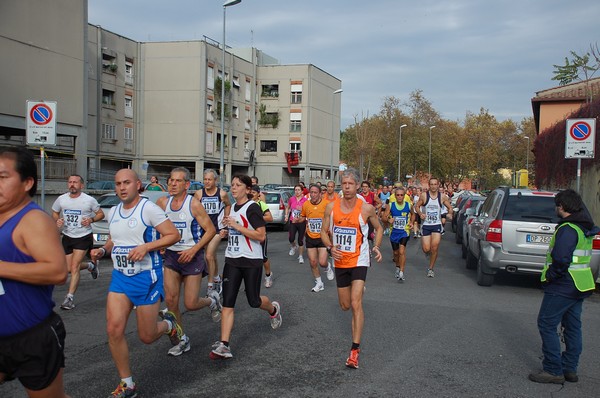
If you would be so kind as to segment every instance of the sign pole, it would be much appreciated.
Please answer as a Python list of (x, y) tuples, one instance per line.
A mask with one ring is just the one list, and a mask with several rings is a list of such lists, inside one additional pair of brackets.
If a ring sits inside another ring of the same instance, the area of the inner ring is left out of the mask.
[(576, 186), (576, 190), (579, 194), (580, 192), (580, 187), (581, 169), (581, 158), (578, 158), (577, 161), (577, 171)]
[(45, 158), (44, 147), (40, 145), (41, 166), (41, 207), (45, 209)]

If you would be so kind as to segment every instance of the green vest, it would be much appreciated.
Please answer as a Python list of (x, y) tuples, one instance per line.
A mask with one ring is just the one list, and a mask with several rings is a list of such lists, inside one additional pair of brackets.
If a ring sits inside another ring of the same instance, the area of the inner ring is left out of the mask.
[(549, 248), (546, 255), (546, 260), (541, 277), (542, 282), (546, 282), (546, 272), (552, 262), (551, 252), (554, 246), (556, 234), (560, 228), (567, 225), (573, 228), (578, 233), (578, 240), (577, 245), (573, 253), (572, 259), (568, 271), (572, 278), (577, 289), (582, 292), (593, 290), (595, 289), (595, 283), (590, 266), (592, 251), (592, 243), (593, 237), (586, 237), (580, 227), (571, 223), (564, 223), (557, 227), (549, 245)]

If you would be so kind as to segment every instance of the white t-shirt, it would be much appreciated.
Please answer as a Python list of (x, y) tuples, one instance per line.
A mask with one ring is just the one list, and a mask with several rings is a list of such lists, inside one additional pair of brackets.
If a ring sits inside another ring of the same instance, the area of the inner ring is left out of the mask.
[(82, 226), (81, 222), (84, 217), (89, 218), (93, 218), (100, 207), (96, 199), (85, 193), (81, 192), (79, 196), (75, 198), (71, 197), (68, 192), (58, 197), (52, 205), (52, 211), (59, 213), (64, 220), (64, 224), (61, 231), (63, 234), (73, 238), (78, 238), (83, 237), (92, 233), (92, 229), (91, 225), (87, 226)]

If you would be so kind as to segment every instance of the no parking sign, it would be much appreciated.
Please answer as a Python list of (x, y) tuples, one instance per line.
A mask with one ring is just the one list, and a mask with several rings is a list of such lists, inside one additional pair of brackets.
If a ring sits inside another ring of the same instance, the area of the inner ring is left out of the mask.
[(27, 101), (27, 112), (26, 116), (27, 122), (27, 128), (26, 132), (28, 145), (39, 145), (41, 146), (56, 145), (56, 101)]
[(595, 133), (596, 127), (594, 118), (589, 118), (587, 119), (567, 119), (566, 129), (565, 158), (594, 158), (595, 146)]

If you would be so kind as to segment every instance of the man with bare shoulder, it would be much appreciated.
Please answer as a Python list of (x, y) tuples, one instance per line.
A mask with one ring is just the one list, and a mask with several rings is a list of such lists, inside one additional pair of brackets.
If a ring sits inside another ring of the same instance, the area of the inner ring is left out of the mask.
[(367, 238), (370, 222), (373, 226), (375, 233), (373, 251), (377, 262), (381, 262), (382, 258), (380, 249), (383, 233), (383, 229), (373, 206), (357, 198), (357, 194), (360, 182), (357, 172), (353, 169), (348, 169), (341, 173), (342, 198), (328, 204), (325, 210), (321, 232), (321, 238), (324, 245), (329, 249), (334, 260), (335, 272), (339, 302), (343, 311), (352, 310), (352, 344), (350, 354), (345, 363), (347, 367), (357, 369), (360, 349), (360, 344), (364, 322), (364, 316), (362, 301), (367, 272), (370, 262), (369, 244)]
[(443, 229), (442, 218), (441, 219), (443, 205), (447, 208), (447, 218), (451, 220), (453, 212), (451, 204), (447, 196), (439, 192), (439, 179), (432, 177), (429, 181), (429, 190), (420, 194), (418, 201), (415, 205), (415, 210), (422, 223), (422, 249), (429, 262), (428, 266), (427, 277), (434, 278), (434, 273), (433, 269), (438, 255), (438, 251)]
[(115, 176), (115, 191), (121, 202), (110, 210), (108, 217), (109, 229), (109, 237), (104, 246), (91, 251), (91, 257), (94, 262), (110, 252), (114, 268), (107, 298), (106, 311), (108, 341), (113, 360), (117, 368), (121, 381), (110, 397), (129, 398), (137, 396), (137, 387), (132, 377), (129, 352), (125, 331), (129, 317), (135, 305), (138, 336), (143, 343), (150, 344), (165, 334), (169, 336), (173, 346), (179, 345), (183, 332), (177, 322), (175, 314), (168, 312), (163, 315), (164, 320), (156, 322), (160, 303), (164, 297), (162, 261), (159, 251), (174, 244), (180, 240), (180, 234), (161, 208), (147, 199), (140, 196), (141, 182), (137, 174), (132, 169), (120, 169)]
[[(179, 304), (181, 285), (183, 284), (184, 296), (184, 306), (189, 311), (194, 311), (210, 306), (212, 321), (219, 322), (221, 317), (220, 296), (215, 290), (210, 291), (208, 297), (200, 297), (200, 290), (203, 276), (206, 275), (206, 265), (204, 257), (205, 248), (215, 235), (215, 228), (200, 202), (188, 194), (190, 183), (190, 171), (180, 166), (171, 171), (167, 184), (169, 195), (158, 199), (157, 205), (162, 208), (180, 233), (180, 240), (164, 251), (164, 288), (166, 297), (167, 311), (174, 313), (179, 324), (182, 325), (182, 316)], [(189, 337), (184, 333), (179, 344), (173, 347), (168, 351), (168, 355), (177, 356), (189, 351), (191, 347)]]
[(223, 218), (229, 215), (231, 207), (231, 203), (227, 192), (218, 186), (218, 176), (215, 170), (211, 169), (205, 169), (203, 178), (204, 188), (195, 192), (194, 196), (202, 203), (215, 228), (217, 233), (212, 239), (207, 246), (205, 255), (208, 268), (208, 291), (215, 289), (220, 295), (222, 292), (222, 281), (219, 272), (216, 254), (221, 240), (227, 237), (227, 229), (223, 222)]
[(69, 192), (58, 197), (52, 206), (52, 216), (62, 234), (62, 242), (66, 255), (68, 267), (71, 274), (71, 278), (68, 292), (60, 308), (64, 310), (71, 310), (75, 308), (74, 295), (78, 287), (80, 279), (80, 270), (88, 269), (93, 279), (97, 279), (100, 270), (95, 262), (83, 262), (84, 257), (89, 250), (93, 248), (92, 223), (102, 220), (105, 216), (97, 200), (83, 192), (84, 180), (80, 175), (71, 175), (68, 179), (68, 186)]
[(0, 147), (0, 320), (0, 384), (18, 378), (30, 398), (66, 398), (63, 385), (65, 327), (60, 317), (53, 311), (54, 303), (52, 297), (54, 285), (66, 283), (68, 272), (66, 259), (55, 223), (32, 199), (36, 192), (37, 184), (37, 168), (31, 153), (23, 147)]

